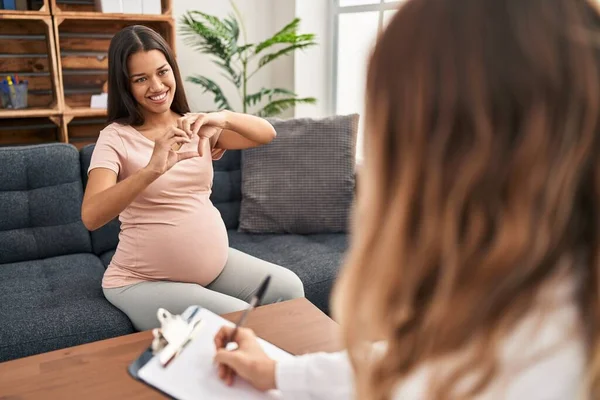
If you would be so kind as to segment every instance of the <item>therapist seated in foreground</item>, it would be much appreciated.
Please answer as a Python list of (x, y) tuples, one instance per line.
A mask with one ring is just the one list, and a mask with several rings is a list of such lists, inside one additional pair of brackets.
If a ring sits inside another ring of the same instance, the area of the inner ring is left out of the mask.
[[(404, 3), (376, 44), (368, 69), (365, 150), (351, 249), (333, 296), (335, 317), (340, 323), (347, 351), (333, 354), (310, 354), (277, 363), (266, 356), (250, 330), (238, 331), (238, 351), (222, 350), (231, 329), (225, 328), (215, 336), (220, 377), (230, 384), (237, 374), (260, 390), (279, 388), (285, 399), (545, 399), (600, 399), (600, 123), (600, 17), (593, 5), (585, 0), (412, 0)], [(367, 342), (381, 342), (382, 346), (366, 346)]]

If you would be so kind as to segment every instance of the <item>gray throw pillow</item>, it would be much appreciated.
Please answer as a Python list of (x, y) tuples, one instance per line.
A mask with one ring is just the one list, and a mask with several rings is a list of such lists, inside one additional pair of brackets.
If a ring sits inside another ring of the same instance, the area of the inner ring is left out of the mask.
[(242, 195), (239, 231), (255, 233), (292, 233), (301, 234), (347, 232), (351, 207), (354, 199), (355, 177), (355, 153), (359, 114), (354, 114), (316, 119), (307, 118), (283, 119), (269, 118), (278, 135), (270, 144), (242, 151)]

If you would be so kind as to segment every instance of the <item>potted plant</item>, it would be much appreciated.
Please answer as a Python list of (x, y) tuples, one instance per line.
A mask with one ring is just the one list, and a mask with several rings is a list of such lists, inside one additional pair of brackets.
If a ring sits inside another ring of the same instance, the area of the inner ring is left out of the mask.
[[(316, 99), (312, 97), (301, 98), (293, 91), (283, 88), (262, 88), (257, 92), (248, 94), (248, 83), (258, 71), (266, 65), (282, 57), (290, 55), (296, 51), (316, 45), (315, 35), (308, 33), (302, 34), (298, 32), (300, 19), (296, 18), (272, 36), (258, 43), (248, 43), (243, 20), (235, 4), (231, 2), (234, 12), (224, 19), (198, 11), (189, 11), (181, 17), (180, 33), (184, 38), (185, 42), (201, 52), (213, 56), (213, 62), (224, 71), (224, 75), (236, 88), (240, 95), (242, 106), (242, 112), (247, 113), (253, 108), (255, 114), (262, 117), (273, 117), (298, 104), (316, 104)], [(202, 75), (195, 75), (187, 78), (187, 81), (200, 85), (203, 89), (203, 93), (209, 92), (214, 95), (214, 100), (218, 109), (233, 109), (220, 86), (214, 80)], [(244, 43), (239, 43), (241, 33)]]

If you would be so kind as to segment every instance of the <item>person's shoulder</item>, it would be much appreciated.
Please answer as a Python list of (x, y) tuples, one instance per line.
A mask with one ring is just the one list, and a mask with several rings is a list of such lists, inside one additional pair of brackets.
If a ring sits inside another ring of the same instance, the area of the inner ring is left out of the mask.
[(114, 148), (124, 149), (128, 132), (128, 125), (118, 122), (112, 122), (106, 126), (100, 131), (97, 143), (106, 144)]
[(106, 133), (104, 134), (119, 134), (123, 132), (123, 131), (127, 129), (128, 125), (120, 122), (112, 122), (101, 130), (100, 134)]
[(128, 129), (130, 125), (120, 122), (112, 122), (106, 126), (100, 131), (99, 135), (99, 139), (111, 141), (116, 141), (114, 140), (122, 141), (130, 132)]

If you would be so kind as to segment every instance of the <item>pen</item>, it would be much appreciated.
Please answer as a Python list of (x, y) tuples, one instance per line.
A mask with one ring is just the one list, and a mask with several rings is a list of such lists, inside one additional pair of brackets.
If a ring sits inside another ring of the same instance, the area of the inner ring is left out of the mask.
[(229, 344), (235, 341), (236, 336), (238, 328), (242, 326), (247, 318), (251, 310), (260, 305), (263, 299), (265, 293), (268, 287), (270, 280), (270, 275), (267, 275), (259, 287), (255, 295), (251, 300), (248, 308), (244, 311), (236, 325), (230, 337), (225, 344), (225, 348)]

